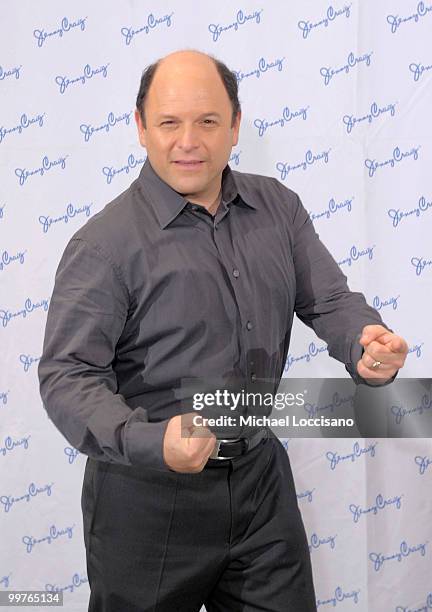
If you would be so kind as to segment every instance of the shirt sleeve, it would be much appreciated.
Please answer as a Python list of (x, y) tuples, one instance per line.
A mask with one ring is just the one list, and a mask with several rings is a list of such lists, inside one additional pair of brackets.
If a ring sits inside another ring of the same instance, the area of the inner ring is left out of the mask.
[(170, 471), (163, 458), (163, 439), (168, 421), (149, 422), (146, 408), (130, 408), (118, 390), (117, 378), (113, 368), (117, 343), (122, 333), (129, 311), (129, 296), (126, 286), (108, 256), (98, 248), (79, 238), (72, 238), (65, 249), (58, 267), (48, 313), (42, 356), (38, 368), (41, 398), (49, 417), (68, 441), (81, 452), (97, 460), (132, 465), (139, 465), (166, 471)]
[(383, 383), (364, 379), (357, 372), (356, 365), (362, 355), (363, 348), (359, 341), (364, 325), (379, 324), (387, 328), (378, 312), (367, 304), (363, 293), (349, 291), (346, 277), (315, 231), (313, 223), (297, 195), (293, 223), (293, 254), (297, 286), (296, 295), (295, 311), (300, 320), (315, 331), (318, 337), (327, 343), (330, 356), (344, 363), (346, 369), (354, 381), (372, 386), (380, 386), (391, 383), (394, 377)]

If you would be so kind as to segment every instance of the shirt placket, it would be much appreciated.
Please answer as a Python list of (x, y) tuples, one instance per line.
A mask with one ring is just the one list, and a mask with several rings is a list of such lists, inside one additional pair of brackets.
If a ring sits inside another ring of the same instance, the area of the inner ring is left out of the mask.
[(227, 273), (227, 277), (230, 281), (241, 324), (241, 359), (242, 371), (245, 372), (246, 380), (246, 391), (252, 388), (257, 378), (257, 376), (254, 370), (255, 365), (253, 361), (248, 361), (247, 355), (252, 353), (251, 349), (254, 332), (253, 314), (249, 306), (250, 302), (247, 295), (247, 290), (244, 284), (245, 274), (241, 267), (240, 262), (236, 261), (233, 252), (229, 229), (232, 229), (232, 216), (233, 212), (229, 205), (223, 205), (213, 219), (213, 239), (221, 261)]

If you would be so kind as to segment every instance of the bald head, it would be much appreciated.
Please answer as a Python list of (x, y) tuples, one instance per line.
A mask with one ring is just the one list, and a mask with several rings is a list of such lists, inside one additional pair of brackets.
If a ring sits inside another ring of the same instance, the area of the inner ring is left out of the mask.
[(150, 65), (143, 72), (137, 97), (136, 106), (139, 112), (144, 126), (146, 125), (145, 110), (146, 101), (153, 83), (158, 75), (157, 84), (163, 84), (173, 79), (186, 79), (193, 86), (193, 77), (198, 81), (201, 76), (201, 80), (210, 79), (223, 87), (230, 103), (232, 108), (232, 123), (234, 124), (235, 119), (241, 109), (238, 97), (238, 87), (236, 77), (223, 62), (205, 53), (195, 50), (180, 50), (169, 54)]
[(165, 67), (166, 69), (177, 70), (181, 70), (188, 69), (189, 67), (197, 69), (203, 68), (205, 70), (216, 66), (213, 58), (207, 54), (196, 50), (180, 50), (171, 53), (158, 60), (159, 68)]

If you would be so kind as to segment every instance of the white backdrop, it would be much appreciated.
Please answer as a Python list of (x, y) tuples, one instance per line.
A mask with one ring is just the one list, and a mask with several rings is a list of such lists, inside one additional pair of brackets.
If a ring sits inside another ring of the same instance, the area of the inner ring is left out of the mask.
[[(333, 4), (320, 0), (254, 2), (140, 1), (23, 1), (1, 4), (0, 75), (0, 344), (0, 589), (44, 589), (64, 591), (66, 612), (85, 611), (89, 595), (79, 501), (85, 458), (76, 452), (48, 420), (38, 393), (37, 362), (41, 355), (44, 327), (57, 264), (68, 239), (88, 218), (127, 187), (138, 174), (146, 154), (138, 145), (132, 113), (142, 69), (156, 58), (178, 48), (195, 48), (215, 54), (237, 72), (243, 115), (240, 143), (233, 151), (230, 165), (237, 170), (272, 175), (299, 193), (320, 234), (349, 279), (351, 289), (363, 291), (369, 303), (378, 308), (387, 324), (407, 339), (411, 350), (402, 376), (431, 377), (432, 334), (428, 319), (431, 297), (432, 261), (431, 106), (432, 98), (432, 3), (407, 0), (355, 0)], [(412, 612), (432, 609), (432, 448), (430, 440), (291, 440), (284, 440), (292, 462), (298, 497), (310, 543), (319, 610)], [(322, 342), (301, 324), (296, 324), (285, 374), (294, 377), (345, 376), (344, 366), (330, 359)]]

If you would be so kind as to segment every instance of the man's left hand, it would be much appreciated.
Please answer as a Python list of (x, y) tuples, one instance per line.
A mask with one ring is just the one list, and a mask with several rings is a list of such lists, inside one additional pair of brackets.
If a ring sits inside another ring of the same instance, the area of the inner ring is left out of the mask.
[(363, 328), (361, 337), (359, 341), (364, 348), (364, 352), (361, 359), (357, 362), (357, 371), (359, 375), (366, 379), (387, 380), (393, 377), (396, 372), (404, 365), (408, 350), (408, 346), (405, 340), (399, 336), (391, 332), (381, 325), (368, 325)]

